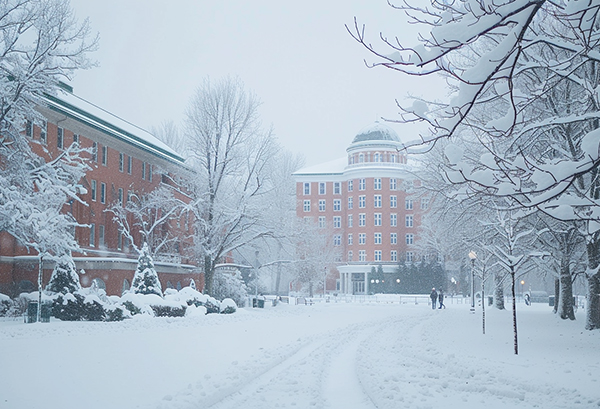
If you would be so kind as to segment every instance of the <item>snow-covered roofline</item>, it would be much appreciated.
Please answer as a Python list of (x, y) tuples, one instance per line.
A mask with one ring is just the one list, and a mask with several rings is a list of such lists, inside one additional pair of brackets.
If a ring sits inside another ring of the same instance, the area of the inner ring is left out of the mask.
[(82, 122), (91, 127), (160, 157), (182, 166), (186, 160), (171, 148), (147, 131), (79, 97), (70, 92), (64, 92), (59, 96), (53, 96), (45, 94), (44, 99), (49, 108), (60, 113)]

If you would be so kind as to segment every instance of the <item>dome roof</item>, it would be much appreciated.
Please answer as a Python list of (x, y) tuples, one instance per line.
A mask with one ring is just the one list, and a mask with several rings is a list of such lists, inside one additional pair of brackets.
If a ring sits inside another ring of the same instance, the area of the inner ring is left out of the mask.
[(400, 142), (398, 134), (392, 129), (386, 125), (382, 124), (377, 121), (376, 122), (367, 127), (363, 128), (355, 137), (352, 143), (355, 143), (367, 141), (389, 141)]

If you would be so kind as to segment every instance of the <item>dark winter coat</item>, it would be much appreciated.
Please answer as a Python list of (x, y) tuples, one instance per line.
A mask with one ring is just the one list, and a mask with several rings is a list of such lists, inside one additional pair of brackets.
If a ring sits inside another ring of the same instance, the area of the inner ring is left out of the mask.
[(438, 297), (438, 293), (434, 290), (433, 290), (430, 295), (430, 297), (433, 303), (434, 302), (436, 301)]
[(440, 291), (438, 297), (439, 303), (441, 304), (443, 302), (444, 296), (443, 292)]

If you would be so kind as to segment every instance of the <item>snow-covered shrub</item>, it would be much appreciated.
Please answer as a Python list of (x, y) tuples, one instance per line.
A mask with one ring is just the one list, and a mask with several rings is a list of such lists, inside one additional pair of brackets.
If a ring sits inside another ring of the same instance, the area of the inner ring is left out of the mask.
[(237, 305), (243, 305), (244, 301), (248, 296), (247, 288), (243, 281), (241, 273), (236, 270), (235, 273), (224, 272), (220, 271), (215, 272), (213, 286), (213, 291), (215, 298), (223, 300), (227, 298), (233, 299)]
[(184, 303), (188, 306), (193, 305), (197, 307), (201, 306), (206, 308), (207, 313), (220, 313), (220, 303), (217, 299), (208, 296), (197, 291), (190, 287), (185, 287), (176, 293), (170, 293), (165, 295), (165, 300), (176, 302)]
[(153, 309), (155, 316), (160, 317), (182, 317), (186, 315), (186, 307), (181, 305), (182, 306), (160, 305), (152, 305), (151, 308)]
[(203, 305), (207, 310), (207, 314), (216, 313), (220, 313), (220, 302), (212, 297), (208, 297), (210, 298)]
[(121, 303), (126, 310), (133, 316), (135, 315), (142, 314), (151, 316), (155, 315), (151, 305), (160, 305), (163, 303), (163, 299), (159, 296), (155, 294), (137, 294), (129, 292), (125, 294), (121, 297)]
[(80, 291), (75, 293), (59, 294), (54, 298), (52, 306), (52, 315), (57, 318), (64, 321), (103, 321), (105, 318), (105, 311), (104, 306), (100, 299), (96, 296), (83, 294)]
[(138, 258), (138, 265), (132, 282), (131, 291), (137, 294), (155, 294), (162, 297), (162, 287), (158, 278), (158, 276), (153, 264), (153, 260), (149, 252), (148, 243), (144, 243)]
[(124, 306), (118, 305), (104, 305), (105, 313), (105, 321), (113, 322), (114, 321), (121, 321), (127, 318), (131, 318), (131, 314), (129, 312)]
[(0, 293), (0, 316), (6, 316), (13, 306), (13, 301), (7, 295), (3, 294)]
[(69, 293), (74, 293), (77, 291), (81, 290), (81, 287), (78, 274), (74, 263), (71, 257), (63, 257), (56, 263), (49, 282), (46, 288), (47, 292), (64, 294)]
[(220, 309), (221, 309), (220, 313), (223, 314), (231, 314), (236, 312), (237, 310), (237, 306), (234, 300), (230, 298), (227, 298), (222, 301), (221, 300)]
[(207, 314), (207, 309), (203, 306), (197, 306), (193, 304), (187, 307), (185, 315), (186, 317), (203, 316)]
[(13, 300), (11, 300), (12, 304), (8, 311), (4, 314), (8, 317), (14, 317), (23, 316), (27, 310), (27, 307), (30, 300), (28, 293), (21, 293), (18, 297)]

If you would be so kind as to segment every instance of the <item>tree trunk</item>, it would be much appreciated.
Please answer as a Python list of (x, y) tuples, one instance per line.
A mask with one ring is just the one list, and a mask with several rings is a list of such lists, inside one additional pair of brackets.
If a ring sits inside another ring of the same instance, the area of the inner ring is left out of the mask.
[(281, 263), (278, 263), (277, 268), (276, 276), (275, 289), (275, 295), (277, 296), (281, 295), (279, 293), (279, 291), (281, 280)]
[(587, 244), (588, 266), (588, 287), (586, 317), (586, 329), (591, 330), (600, 329), (600, 280), (598, 276), (598, 268), (600, 263), (599, 252), (600, 241), (596, 240), (592, 240)]
[[(566, 319), (575, 320), (575, 316), (573, 302), (572, 279), (568, 263), (561, 268), (560, 277), (560, 295), (558, 299), (558, 311), (561, 319)], [(555, 308), (557, 308), (557, 304), (555, 301)]]
[(517, 325), (516, 305), (515, 282), (515, 272), (511, 270), (511, 281), (512, 303), (513, 326), (514, 336), (514, 351), (515, 355), (518, 355), (518, 348)]
[(554, 292), (555, 300), (553, 308), (553, 313), (557, 313), (558, 311), (558, 306), (560, 299), (560, 276), (557, 278), (555, 278), (554, 283)]
[(204, 293), (212, 296), (213, 294), (214, 273), (214, 269), (211, 257), (207, 254), (204, 258)]
[(36, 319), (38, 323), (41, 323), (41, 311), (42, 299), (43, 277), (43, 254), (40, 253), (39, 259), (38, 280), (38, 299), (37, 314)]
[(495, 286), (494, 291), (494, 305), (496, 309), (503, 310), (505, 309), (504, 300), (504, 293), (503, 288), (502, 277), (497, 272), (494, 276), (494, 282)]

